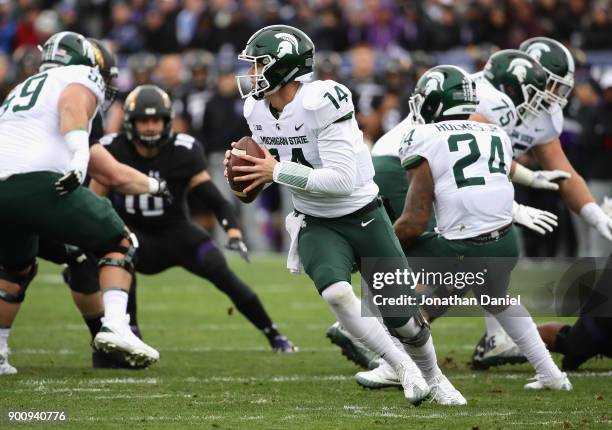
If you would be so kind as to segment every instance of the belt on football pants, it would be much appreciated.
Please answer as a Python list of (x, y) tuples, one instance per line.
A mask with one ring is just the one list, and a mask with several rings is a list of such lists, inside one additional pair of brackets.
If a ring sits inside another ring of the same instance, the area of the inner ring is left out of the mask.
[(506, 235), (510, 230), (513, 224), (511, 223), (498, 229), (490, 232), (488, 232), (472, 238), (464, 239), (464, 240), (473, 242), (478, 243), (485, 243), (495, 241), (500, 239)]
[[(375, 199), (361, 208), (353, 212), (336, 218), (338, 219), (349, 218), (356, 218), (368, 213), (374, 210), (383, 205), (383, 199), (378, 195)], [(296, 215), (303, 213), (295, 209), (293, 210)]]

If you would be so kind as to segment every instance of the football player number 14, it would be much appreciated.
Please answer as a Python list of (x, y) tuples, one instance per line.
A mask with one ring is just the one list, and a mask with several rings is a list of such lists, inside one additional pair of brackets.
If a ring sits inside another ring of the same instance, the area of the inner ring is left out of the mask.
[[(453, 167), (453, 171), (457, 187), (460, 188), (470, 186), (485, 185), (485, 178), (481, 176), (466, 177), (464, 169), (478, 161), (481, 154), (475, 136), (469, 133), (452, 135), (448, 138), (448, 144), (450, 152), (456, 152), (460, 150), (459, 144), (463, 142), (467, 142), (469, 154), (457, 160)], [(506, 166), (504, 160), (503, 146), (500, 137), (492, 134), (490, 152), (490, 156), (488, 162), (488, 170), (490, 174), (499, 173), (506, 175)]]

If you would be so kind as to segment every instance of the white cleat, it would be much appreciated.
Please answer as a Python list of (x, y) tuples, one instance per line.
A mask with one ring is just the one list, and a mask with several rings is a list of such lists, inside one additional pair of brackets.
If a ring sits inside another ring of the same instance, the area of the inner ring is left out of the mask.
[(414, 363), (410, 361), (402, 363), (396, 371), (399, 379), (403, 388), (405, 398), (413, 405), (417, 406), (427, 398), (431, 391), (429, 386)]
[(492, 334), (485, 334), (477, 346), (472, 359), (472, 368), (476, 370), (486, 370), (491, 367), (507, 364), (516, 364), (528, 361), (521, 352), (519, 348), (509, 336), (503, 330)]
[(434, 379), (434, 383), (431, 385), (432, 401), (442, 405), (453, 406), (466, 405), (467, 401), (463, 396), (442, 373)]
[(0, 375), (10, 375), (15, 374), (17, 373), (17, 369), (11, 365), (9, 364), (8, 359), (9, 352), (8, 348), (6, 349), (1, 349), (0, 352)]
[(358, 372), (355, 376), (357, 383), (362, 386), (367, 388), (376, 389), (388, 387), (401, 387), (402, 385), (394, 369), (386, 361), (382, 360), (379, 366), (373, 370)]
[(104, 319), (102, 327), (94, 339), (94, 347), (105, 352), (120, 352), (124, 353), (127, 361), (133, 366), (147, 366), (156, 362), (159, 360), (159, 352), (145, 343), (132, 332), (129, 325), (129, 315), (125, 315), (124, 319), (119, 319), (108, 321)]
[(524, 389), (529, 390), (546, 390), (546, 389), (558, 391), (572, 391), (573, 387), (566, 374), (567, 373), (562, 373), (562, 377), (556, 380), (552, 381), (547, 381), (539, 375), (535, 376), (534, 381), (529, 383), (524, 386)]

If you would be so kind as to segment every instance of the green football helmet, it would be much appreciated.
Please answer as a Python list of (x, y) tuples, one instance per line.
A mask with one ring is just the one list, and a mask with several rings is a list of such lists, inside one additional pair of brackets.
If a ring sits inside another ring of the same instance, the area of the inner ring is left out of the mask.
[[(315, 49), (312, 41), (305, 33), (298, 29), (287, 25), (273, 25), (262, 28), (251, 36), (238, 59), (251, 63), (250, 74), (236, 76), (239, 90), (242, 98), (252, 96), (258, 100), (277, 91), (292, 80), (305, 81), (310, 80), (313, 72), (314, 56)], [(243, 79), (249, 79), (248, 83), (243, 87)], [(247, 92), (245, 88), (251, 88)]]
[(475, 112), (478, 101), (476, 96), (475, 85), (471, 78), (465, 71), (458, 67), (450, 65), (441, 65), (430, 69), (424, 73), (418, 81), (414, 91), (409, 100), (409, 104), (413, 123), (429, 123), (457, 119), (467, 119), (469, 115)]
[(563, 108), (567, 103), (567, 99), (574, 86), (574, 79), (575, 65), (574, 60), (569, 50), (561, 43), (553, 39), (545, 37), (533, 37), (520, 44), (519, 50), (525, 52), (538, 61), (545, 71), (547, 75), (547, 83), (545, 92), (548, 112), (556, 104)]
[(544, 108), (546, 81), (546, 73), (539, 63), (524, 52), (509, 49), (496, 52), (490, 57), (485, 66), (484, 76), (495, 88), (509, 96), (515, 105), (518, 117), (523, 121), (537, 117)]
[(76, 65), (83, 65), (93, 67), (97, 65), (94, 52), (94, 48), (90, 42), (83, 36), (77, 33), (68, 31), (53, 34), (42, 46), (42, 62), (39, 71), (44, 71), (54, 67)]

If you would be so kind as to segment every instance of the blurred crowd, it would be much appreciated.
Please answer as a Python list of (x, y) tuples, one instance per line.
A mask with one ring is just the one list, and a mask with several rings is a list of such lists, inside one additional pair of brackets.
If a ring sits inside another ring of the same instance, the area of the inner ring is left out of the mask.
[[(70, 30), (103, 40), (118, 54), (121, 70), (118, 82), (121, 92), (119, 99), (106, 114), (105, 131), (118, 131), (122, 124), (121, 100), (136, 85), (153, 82), (164, 88), (173, 98), (176, 130), (192, 134), (203, 143), (215, 181), (223, 181), (220, 169), (222, 155), (230, 143), (250, 133), (242, 115), (242, 104), (234, 77), (241, 69), (235, 58), (253, 32), (265, 25), (281, 23), (294, 25), (309, 33), (317, 48), (315, 64), (317, 78), (339, 80), (352, 90), (357, 117), (367, 142), (372, 144), (407, 114), (407, 100), (420, 74), (438, 63), (458, 64), (471, 72), (480, 70), (492, 52), (501, 48), (516, 48), (523, 39), (539, 35), (553, 37), (570, 46), (577, 62), (576, 86), (567, 108), (562, 143), (571, 161), (592, 187), (600, 191), (596, 197), (612, 194), (612, 34), (610, 1), (562, 0), (424, 0), (420, 1), (368, 0), (240, 0), (61, 0), (0, 0), (0, 99), (4, 99), (11, 87), (37, 71), (40, 55), (36, 47), (57, 31)], [(575, 255), (579, 247), (582, 234), (555, 193), (521, 189), (516, 193), (520, 201), (561, 214), (560, 228), (546, 240), (524, 233), (524, 248), (528, 255)], [(284, 247), (282, 221), (291, 204), (279, 189), (270, 186), (244, 219), (251, 234), (250, 243), (255, 249), (280, 250)], [(533, 159), (526, 158), (522, 162), (536, 169)]]

